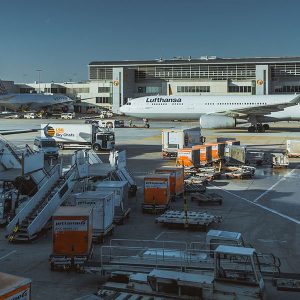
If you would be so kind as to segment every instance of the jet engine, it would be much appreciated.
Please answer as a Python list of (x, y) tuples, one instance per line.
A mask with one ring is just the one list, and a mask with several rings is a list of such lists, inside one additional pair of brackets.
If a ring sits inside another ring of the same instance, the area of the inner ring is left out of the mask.
[(202, 128), (210, 129), (225, 128), (235, 128), (236, 126), (236, 119), (232, 117), (230, 117), (219, 115), (202, 115), (199, 120), (201, 129)]

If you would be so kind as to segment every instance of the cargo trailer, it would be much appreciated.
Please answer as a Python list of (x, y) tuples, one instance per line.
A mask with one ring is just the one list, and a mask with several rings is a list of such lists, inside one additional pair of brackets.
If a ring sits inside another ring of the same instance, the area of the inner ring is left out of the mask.
[(154, 175), (144, 176), (144, 200), (142, 206), (143, 212), (153, 212), (162, 211), (166, 210), (169, 206), (170, 200), (170, 174), (152, 174)]
[(125, 218), (128, 218), (131, 210), (128, 206), (128, 182), (126, 181), (108, 181), (104, 181), (96, 182), (92, 185), (91, 189), (95, 191), (112, 192), (114, 196), (114, 223), (118, 224), (122, 224), (124, 222)]
[(50, 123), (48, 124), (41, 124), (41, 138), (52, 138), (56, 141), (57, 145), (60, 149), (68, 148), (72, 148), (76, 149), (81, 148), (91, 148), (96, 151), (105, 150), (110, 150), (114, 148), (115, 144), (115, 137), (114, 132), (104, 129), (100, 129), (99, 127), (92, 124), (63, 124)]
[(59, 207), (53, 216), (53, 235), (52, 253), (49, 260), (50, 260), (51, 270), (61, 269), (66, 270), (72, 269), (72, 268), (80, 270), (85, 262), (92, 256), (92, 245), (93, 223), (92, 207), (63, 206), (65, 207)]
[(173, 158), (172, 157), (176, 158), (177, 156), (178, 149), (189, 148), (197, 144), (202, 144), (205, 142), (205, 138), (201, 134), (201, 130), (199, 126), (194, 128), (178, 129), (162, 129), (162, 153), (163, 157)]
[(31, 281), (30, 279), (17, 276), (0, 272), (0, 299), (3, 300), (18, 300), (16, 299), (23, 300), (30, 300), (31, 298)]
[(93, 209), (92, 217), (93, 237), (94, 242), (103, 242), (104, 238), (107, 234), (112, 232), (113, 228), (114, 208), (114, 193), (109, 191), (86, 191), (86, 192), (75, 194), (75, 201), (77, 206), (89, 207)]
[(170, 191), (171, 197), (174, 197), (182, 195), (184, 191), (184, 168), (182, 167), (176, 167), (162, 166), (164, 167), (157, 168), (155, 171), (156, 174), (170, 174)]

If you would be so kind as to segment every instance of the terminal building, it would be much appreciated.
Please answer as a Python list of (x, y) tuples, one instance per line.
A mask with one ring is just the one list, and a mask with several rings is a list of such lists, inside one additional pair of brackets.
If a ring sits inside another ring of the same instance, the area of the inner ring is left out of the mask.
[(135, 98), (154, 94), (179, 96), (186, 95), (220, 95), (235, 94), (256, 95), (300, 92), (300, 57), (278, 57), (274, 58), (270, 57), (254, 58), (219, 58), (215, 56), (203, 56), (197, 59), (191, 58), (177, 57), (165, 60), (161, 58), (156, 60), (142, 61), (94, 61), (89, 64), (89, 82), (97, 82), (100, 91), (107, 92), (102, 94), (105, 100), (112, 104), (113, 110), (115, 111), (130, 98)]
[(174, 95), (178, 96), (189, 95), (234, 95), (239, 94), (244, 95), (283, 94), (300, 92), (300, 57), (268, 57), (246, 58), (219, 58), (215, 56), (202, 56), (198, 58), (184, 57), (175, 57), (171, 59), (161, 59), (142, 61), (93, 61), (88, 64), (88, 81), (80, 83), (69, 82), (61, 83), (48, 83), (18, 84), (19, 92), (24, 93), (32, 92), (61, 93), (79, 99), (85, 99), (79, 108), (83, 113), (84, 109), (92, 109), (99, 107), (112, 108), (114, 112), (118, 112), (120, 106), (126, 103), (128, 99), (152, 95)]

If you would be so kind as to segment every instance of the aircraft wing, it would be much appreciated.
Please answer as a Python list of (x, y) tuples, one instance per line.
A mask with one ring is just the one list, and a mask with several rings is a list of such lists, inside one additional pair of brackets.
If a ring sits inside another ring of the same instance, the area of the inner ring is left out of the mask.
[(286, 108), (292, 106), (294, 106), (300, 103), (300, 95), (295, 95), (295, 96), (291, 101), (287, 102), (273, 104), (261, 105), (256, 106), (230, 110), (228, 111), (224, 111), (222, 114), (227, 116), (245, 118), (252, 115), (258, 116), (259, 115), (267, 115), (272, 113), (273, 112), (282, 111)]

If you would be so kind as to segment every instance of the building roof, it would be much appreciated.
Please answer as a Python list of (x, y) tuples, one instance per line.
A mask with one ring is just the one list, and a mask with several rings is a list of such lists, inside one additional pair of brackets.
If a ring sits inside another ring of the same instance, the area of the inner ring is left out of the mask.
[(300, 56), (290, 57), (257, 57), (235, 58), (220, 58), (213, 56), (204, 56), (206, 57), (194, 58), (187, 58), (178, 57), (171, 59), (165, 59), (161, 58), (152, 60), (133, 60), (111, 61), (93, 61), (89, 63), (89, 66), (105, 66), (109, 67), (126, 66), (151, 65), (171, 65), (194, 64), (269, 64), (296, 63), (300, 63)]

